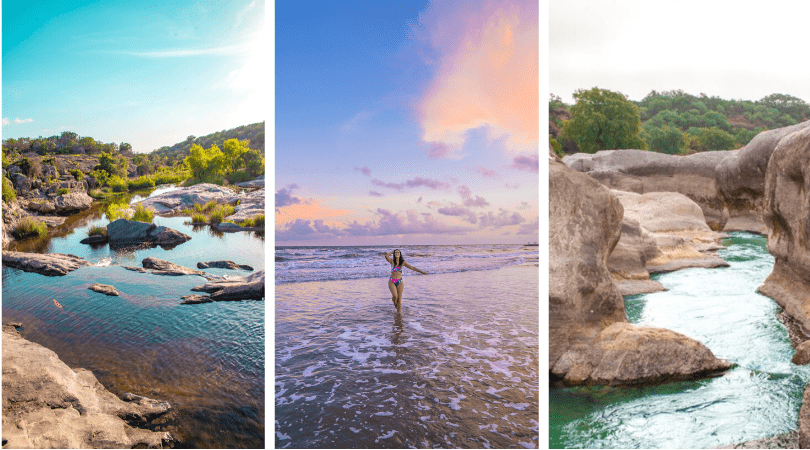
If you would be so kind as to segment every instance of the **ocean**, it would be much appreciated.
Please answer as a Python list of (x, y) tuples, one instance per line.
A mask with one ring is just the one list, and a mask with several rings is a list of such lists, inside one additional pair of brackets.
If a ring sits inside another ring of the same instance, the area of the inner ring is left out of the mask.
[(538, 248), (519, 245), (450, 245), (442, 246), (399, 246), (407, 263), (429, 273), (425, 276), (404, 268), (404, 290), (401, 315), (395, 311), (387, 285), (390, 266), (380, 253), (393, 251), (394, 247), (277, 247), (275, 255), (276, 276), (275, 305), (275, 447), (280, 448), (405, 448), (409, 447), (512, 448), (535, 448), (539, 446), (538, 287)]

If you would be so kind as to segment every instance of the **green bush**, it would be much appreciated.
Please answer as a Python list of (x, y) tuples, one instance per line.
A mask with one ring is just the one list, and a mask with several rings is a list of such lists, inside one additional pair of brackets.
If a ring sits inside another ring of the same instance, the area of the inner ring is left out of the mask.
[[(204, 212), (208, 213), (212, 211), (216, 208), (218, 204), (216, 200), (211, 200), (203, 205), (201, 211)], [(196, 209), (196, 204), (195, 207)]]
[(251, 176), (251, 174), (245, 171), (240, 171), (235, 172), (231, 174), (227, 178), (231, 184), (235, 184), (243, 182), (255, 180), (256, 176)]
[(199, 203), (195, 203), (194, 206), (194, 210), (198, 212), (202, 212), (202, 205)]
[(109, 177), (107, 184), (112, 188), (113, 192), (126, 192), (128, 189), (128, 184), (127, 180), (116, 175)]
[(44, 223), (36, 220), (29, 216), (20, 220), (12, 232), (12, 234), (19, 239), (35, 236), (40, 237), (47, 235), (47, 228)]
[(107, 231), (106, 227), (100, 226), (95, 226), (88, 230), (88, 236), (92, 236), (97, 235), (105, 236), (107, 235)]
[(241, 226), (248, 227), (257, 227), (264, 228), (265, 224), (265, 215), (261, 215), (251, 218), (245, 219)]
[(217, 224), (222, 222), (224, 218), (224, 215), (222, 210), (217, 209), (210, 214), (209, 218), (209, 222), (213, 224)]
[(153, 221), (154, 215), (153, 211), (145, 208), (141, 203), (137, 203), (134, 208), (135, 211), (132, 219), (137, 221), (150, 223)]
[(3, 177), (2, 188), (2, 198), (3, 202), (10, 202), (16, 200), (16, 192), (12, 184), (7, 178)]
[(190, 176), (189, 172), (186, 169), (174, 170), (167, 168), (159, 168), (152, 176), (156, 185), (177, 183), (186, 179)]
[(155, 187), (155, 181), (152, 177), (148, 176), (142, 176), (129, 182), (129, 190), (135, 190)]
[(107, 207), (106, 214), (107, 219), (111, 222), (116, 220), (120, 218), (126, 219), (130, 219), (129, 206), (128, 204), (120, 204), (112, 203)]
[(62, 188), (57, 190), (57, 195), (62, 195), (67, 194), (71, 191), (70, 190), (69, 188)]
[(69, 172), (74, 176), (75, 180), (80, 181), (84, 179), (84, 174), (81, 169), (73, 169)]
[(194, 213), (192, 216), (192, 223), (197, 224), (203, 223), (207, 223), (207, 219), (206, 219), (205, 215), (204, 215), (200, 213)]

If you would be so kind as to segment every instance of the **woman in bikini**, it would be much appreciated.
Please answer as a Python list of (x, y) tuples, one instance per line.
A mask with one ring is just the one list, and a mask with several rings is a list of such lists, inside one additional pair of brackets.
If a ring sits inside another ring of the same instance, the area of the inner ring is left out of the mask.
[[(399, 313), (401, 309), (401, 302), (404, 286), (403, 282), (402, 267), (406, 267), (422, 274), (426, 274), (426, 272), (412, 266), (404, 261), (400, 250), (397, 249), (390, 253), (383, 253), (386, 259), (391, 265), (391, 272), (388, 283), (388, 286), (392, 294), (392, 301)], [(393, 260), (391, 257), (393, 254)]]

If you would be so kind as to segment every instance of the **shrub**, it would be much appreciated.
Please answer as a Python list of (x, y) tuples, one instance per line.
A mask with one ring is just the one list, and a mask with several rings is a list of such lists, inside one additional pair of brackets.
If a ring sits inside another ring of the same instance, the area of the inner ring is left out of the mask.
[(84, 174), (81, 169), (73, 169), (69, 172), (74, 176), (75, 180), (80, 181), (84, 179)]
[(194, 224), (207, 223), (207, 219), (206, 219), (205, 215), (204, 215), (200, 213), (194, 213), (192, 216), (192, 223)]
[(155, 187), (155, 182), (153, 178), (149, 176), (142, 176), (129, 182), (129, 189), (132, 190), (142, 189)]
[(100, 226), (95, 226), (88, 230), (88, 236), (92, 236), (97, 235), (105, 236), (107, 235), (107, 231), (106, 227)]
[(128, 189), (128, 184), (127, 180), (116, 175), (109, 177), (107, 184), (112, 188), (113, 192), (126, 192)]
[(3, 202), (10, 202), (16, 200), (16, 192), (10, 181), (7, 178), (3, 177), (2, 188), (2, 198)]
[(130, 219), (129, 205), (125, 204), (121, 204), (111, 203), (108, 207), (106, 211), (106, 215), (107, 219), (111, 222), (120, 218), (126, 219)]
[(12, 233), (16, 238), (20, 239), (33, 236), (41, 237), (47, 235), (47, 228), (45, 224), (32, 218), (29, 216), (20, 220), (12, 232)]
[(194, 206), (194, 210), (198, 212), (202, 212), (202, 205), (199, 203), (195, 203)]
[(201, 211), (204, 212), (208, 213), (212, 211), (216, 208), (218, 204), (216, 200), (211, 200), (203, 205)]
[(42, 176), (42, 171), (41, 166), (38, 160), (36, 159), (23, 158), (23, 160), (18, 164), (24, 174), (31, 178), (36, 178)]
[(265, 215), (261, 215), (251, 218), (245, 219), (241, 226), (248, 227), (257, 227), (264, 228), (265, 224), (264, 225), (265, 219)]
[(138, 221), (150, 223), (153, 221), (154, 215), (153, 211), (145, 208), (141, 203), (137, 203), (134, 208), (135, 211), (132, 219)]
[(219, 209), (217, 209), (210, 213), (209, 220), (209, 222), (213, 224), (217, 224), (222, 222), (225, 216), (223, 210)]
[(69, 188), (62, 188), (57, 190), (57, 195), (62, 195), (67, 194), (71, 191), (70, 190)]
[(237, 171), (226, 177), (231, 184), (235, 184), (248, 181), (251, 181), (257, 177), (251, 175), (251, 174), (245, 171)]

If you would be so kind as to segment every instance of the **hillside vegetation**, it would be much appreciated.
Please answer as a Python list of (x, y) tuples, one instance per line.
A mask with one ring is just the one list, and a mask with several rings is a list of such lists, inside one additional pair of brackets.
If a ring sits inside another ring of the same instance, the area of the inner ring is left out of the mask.
[(265, 136), (265, 121), (253, 124), (241, 126), (233, 129), (220, 131), (201, 137), (189, 136), (185, 141), (169, 146), (162, 147), (152, 153), (166, 160), (170, 165), (174, 162), (182, 160), (190, 155), (192, 146), (196, 144), (204, 148), (211, 148), (212, 146), (223, 147), (226, 140), (233, 139), (240, 141), (249, 140), (249, 149), (258, 150), (263, 156), (265, 152), (264, 134)]
[[(552, 93), (549, 105), (549, 127), (550, 143), (558, 154), (585, 152), (617, 148), (639, 148), (670, 154), (687, 154), (710, 150), (728, 150), (742, 147), (761, 131), (793, 125), (810, 119), (810, 105), (799, 98), (783, 94), (772, 94), (757, 101), (741, 100), (727, 100), (702, 94), (695, 96), (679, 90), (659, 92), (653, 91), (640, 101), (634, 102), (626, 99), (623, 94), (595, 88), (590, 90), (579, 90), (574, 94), (576, 105), (567, 105)], [(620, 147), (627, 143), (633, 143), (633, 147)], [(617, 133), (622, 134), (621, 139), (616, 138)]]

